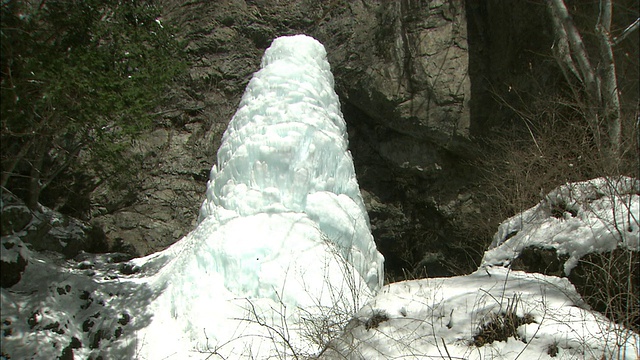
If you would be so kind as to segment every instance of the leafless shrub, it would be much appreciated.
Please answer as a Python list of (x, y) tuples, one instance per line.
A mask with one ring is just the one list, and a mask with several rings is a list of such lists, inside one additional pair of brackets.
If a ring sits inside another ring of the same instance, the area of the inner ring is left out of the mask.
[(385, 311), (379, 310), (375, 310), (371, 316), (370, 318), (365, 321), (364, 326), (366, 330), (369, 330), (373, 328), (378, 328), (378, 327), (381, 323), (389, 320), (389, 318)]
[(496, 341), (505, 341), (509, 338), (519, 339), (517, 328), (522, 325), (535, 323), (534, 317), (526, 313), (523, 317), (517, 314), (521, 296), (515, 293), (512, 298), (507, 298), (505, 307), (501, 311), (491, 314), (489, 320), (481, 325), (476, 333), (473, 337), (473, 345), (480, 347), (486, 344), (490, 344)]
[(581, 259), (578, 266), (571, 272), (570, 279), (582, 294), (588, 304), (595, 310), (599, 311), (612, 320), (635, 332), (640, 332), (640, 254), (636, 251), (625, 249), (617, 249), (611, 252), (590, 254)]

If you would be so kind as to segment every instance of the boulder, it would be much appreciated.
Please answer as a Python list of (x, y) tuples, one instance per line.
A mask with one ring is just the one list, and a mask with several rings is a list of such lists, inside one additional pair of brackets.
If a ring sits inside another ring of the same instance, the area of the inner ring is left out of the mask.
[(4, 193), (3, 198), (3, 207), (1, 213), (3, 224), (2, 231), (3, 237), (17, 237), (23, 242), (28, 245), (31, 250), (40, 251), (52, 251), (62, 254), (65, 258), (70, 259), (82, 252), (97, 253), (107, 252), (109, 249), (104, 232), (100, 227), (62, 214), (43, 206), (36, 210), (31, 210), (17, 197)]
[(640, 320), (640, 288), (639, 283), (640, 263), (640, 182), (637, 178), (623, 177), (600, 178), (562, 185), (547, 194), (539, 204), (507, 220), (501, 224), (491, 246), (483, 257), (483, 266), (505, 266), (514, 269), (568, 278), (582, 297), (595, 309), (630, 328), (637, 328)]

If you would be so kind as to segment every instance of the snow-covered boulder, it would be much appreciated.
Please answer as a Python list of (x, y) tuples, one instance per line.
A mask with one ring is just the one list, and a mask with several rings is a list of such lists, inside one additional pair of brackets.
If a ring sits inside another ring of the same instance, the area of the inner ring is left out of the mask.
[(640, 252), (640, 180), (628, 177), (600, 178), (582, 182), (565, 184), (552, 191), (537, 205), (508, 219), (500, 225), (491, 245), (482, 260), (482, 266), (508, 266), (527, 249), (534, 248), (551, 250), (564, 257), (562, 268), (565, 275), (569, 275), (578, 264), (580, 259), (588, 254), (609, 252), (619, 248)]
[(104, 233), (101, 228), (69, 216), (64, 215), (56, 211), (41, 205), (35, 210), (29, 209), (23, 201), (9, 193), (3, 192), (0, 201), (0, 211), (2, 222), (2, 238), (16, 236), (33, 250), (38, 251), (54, 251), (70, 259), (83, 252), (98, 253), (108, 252), (108, 245)]
[(582, 182), (565, 184), (552, 191), (537, 205), (509, 219), (501, 224), (490, 248), (484, 255), (482, 267), (505, 266), (515, 270), (521, 270), (568, 278), (582, 297), (593, 308), (613, 320), (638, 332), (640, 307), (640, 182), (636, 179), (625, 177), (600, 178)]

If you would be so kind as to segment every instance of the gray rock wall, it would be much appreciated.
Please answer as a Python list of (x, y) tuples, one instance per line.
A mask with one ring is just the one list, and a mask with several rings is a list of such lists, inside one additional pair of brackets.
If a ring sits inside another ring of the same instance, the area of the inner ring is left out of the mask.
[[(94, 219), (103, 226), (112, 245), (133, 244), (138, 254), (147, 254), (169, 245), (192, 229), (221, 136), (237, 105), (251, 74), (258, 69), (260, 56), (276, 36), (304, 32), (320, 40), (326, 46), (349, 127), (360, 182), (376, 196), (391, 202), (389, 213), (394, 215), (374, 227), (384, 232), (391, 222), (394, 228), (415, 221), (416, 216), (395, 211), (407, 195), (397, 184), (412, 183), (423, 196), (433, 188), (424, 180), (435, 181), (443, 175), (455, 173), (456, 159), (467, 151), (470, 123), (467, 37), (464, 1), (300, 1), (199, 1), (181, 2), (165, 0), (166, 21), (176, 25), (186, 43), (191, 63), (189, 77), (180, 88), (172, 89), (174, 107), (167, 109), (164, 124), (140, 140), (136, 152), (143, 159), (135, 186), (127, 192), (115, 192), (103, 186), (93, 193), (92, 206)], [(395, 190), (394, 195), (380, 194), (390, 182)], [(419, 197), (422, 207), (427, 200)]]
[[(332, 67), (337, 80), (337, 88), (344, 100), (360, 109), (374, 121), (399, 133), (421, 140), (427, 140), (446, 147), (454, 146), (462, 138), (468, 137), (470, 123), (468, 103), (470, 98), (470, 82), (468, 76), (467, 34), (464, 1), (447, 1), (432, 1), (354, 2), (320, 24), (313, 33), (327, 46)], [(337, 36), (342, 31), (345, 35)]]
[[(165, 22), (174, 24), (185, 41), (191, 63), (188, 78), (171, 91), (172, 105), (165, 110), (164, 123), (141, 139), (135, 151), (142, 161), (130, 189), (114, 191), (104, 185), (92, 194), (92, 217), (103, 226), (112, 246), (132, 244), (138, 254), (146, 254), (168, 246), (193, 228), (209, 174), (223, 133), (252, 74), (258, 70), (260, 57), (276, 36), (304, 33), (317, 38), (326, 47), (347, 123), (351, 148), (361, 189), (365, 191), (375, 239), (386, 258), (388, 270), (417, 272), (427, 253), (431, 259), (445, 259), (447, 271), (454, 273), (472, 271), (483, 250), (482, 234), (471, 233), (473, 219), (491, 216), (483, 213), (482, 196), (477, 190), (479, 172), (470, 165), (483, 150), (477, 139), (496, 128), (512, 126), (520, 120), (508, 105), (532, 101), (541, 88), (553, 87), (560, 80), (550, 57), (544, 54), (552, 45), (543, 2), (520, 2), (456, 0), (402, 1), (363, 0), (359, 1), (265, 0), (188, 1), (164, 0)], [(430, 264), (431, 268), (442, 268), (441, 264)]]

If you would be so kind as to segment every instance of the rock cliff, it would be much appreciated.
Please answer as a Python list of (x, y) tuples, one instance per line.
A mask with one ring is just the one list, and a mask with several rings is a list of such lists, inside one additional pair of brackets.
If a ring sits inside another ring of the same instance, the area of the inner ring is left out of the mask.
[(478, 171), (470, 165), (483, 150), (479, 139), (493, 129), (522, 123), (508, 104), (532, 102), (540, 88), (552, 88), (561, 77), (548, 53), (554, 42), (543, 2), (467, 1), (463, 0), (339, 1), (246, 0), (192, 1), (161, 0), (165, 15), (162, 21), (175, 25), (185, 43), (190, 65), (187, 78), (170, 91), (172, 106), (163, 110), (163, 121), (151, 132), (139, 139), (133, 152), (141, 161), (128, 188), (115, 191), (104, 184), (91, 194), (91, 213), (89, 217), (104, 229), (111, 246), (120, 251), (123, 245), (131, 244), (140, 256), (166, 247), (194, 228), (207, 178), (223, 133), (252, 74), (259, 69), (259, 58), (277, 36), (305, 33), (325, 44), (349, 133), (349, 145), (371, 220), (372, 230), (392, 276), (410, 272), (416, 275), (445, 275), (473, 271), (488, 240), (469, 232), (465, 217), (490, 217), (482, 212), (482, 194), (477, 193)]
[[(175, 24), (186, 44), (191, 64), (188, 78), (181, 87), (172, 90), (175, 107), (166, 110), (165, 123), (139, 141), (138, 154), (144, 159), (138, 172), (139, 181), (126, 196), (100, 187), (93, 195), (93, 216), (103, 226), (111, 243), (133, 244), (138, 254), (146, 254), (167, 246), (193, 228), (197, 210), (222, 132), (226, 126), (252, 73), (258, 69), (260, 56), (274, 37), (304, 32), (325, 43), (350, 133), (350, 146), (355, 158), (359, 181), (368, 195), (374, 233), (381, 247), (393, 252), (399, 233), (409, 242), (428, 233), (432, 237), (443, 236), (446, 219), (437, 209), (441, 203), (468, 203), (469, 197), (459, 200), (459, 188), (468, 180), (460, 160), (471, 156), (470, 84), (465, 4), (463, 0), (447, 1), (352, 2), (274, 1), (193, 1), (185, 3), (165, 0), (166, 21)], [(410, 269), (426, 249), (416, 248), (416, 254), (389, 254), (389, 264)], [(433, 227), (434, 222), (440, 234), (424, 229)]]

